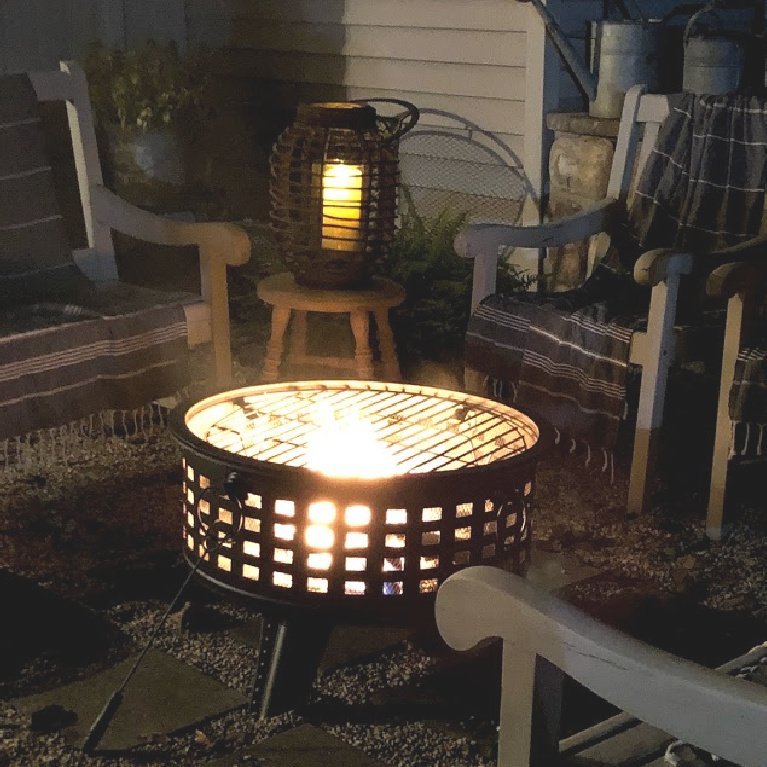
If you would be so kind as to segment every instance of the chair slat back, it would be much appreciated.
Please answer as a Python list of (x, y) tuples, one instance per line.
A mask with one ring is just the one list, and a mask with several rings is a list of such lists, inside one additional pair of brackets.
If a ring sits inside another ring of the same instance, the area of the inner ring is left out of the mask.
[(110, 229), (96, 219), (91, 202), (91, 186), (103, 184), (103, 177), (98, 153), (94, 123), (86, 77), (80, 65), (73, 61), (65, 61), (60, 64), (60, 71), (32, 72), (29, 76), (39, 101), (65, 101), (66, 105), (81, 202), (89, 248), (88, 253), (78, 252), (78, 263), (90, 278), (95, 281), (117, 280), (118, 275)]
[(625, 98), (607, 193), (607, 198), (630, 200), (635, 186), (645, 166), (658, 134), (659, 128), (669, 113), (669, 97), (665, 95), (644, 93), (644, 86), (639, 85), (631, 88)]

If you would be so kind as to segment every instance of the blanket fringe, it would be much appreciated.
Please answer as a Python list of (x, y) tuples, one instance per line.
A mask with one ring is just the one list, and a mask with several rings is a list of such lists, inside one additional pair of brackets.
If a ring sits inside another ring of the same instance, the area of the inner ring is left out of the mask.
[(155, 427), (166, 429), (168, 422), (169, 409), (156, 402), (129, 410), (105, 410), (60, 426), (35, 430), (19, 436), (2, 440), (0, 451), (0, 469), (5, 473), (16, 473), (25, 474), (44, 470), (52, 464), (60, 462), (67, 466), (80, 457), (84, 442), (102, 435), (119, 440), (135, 440), (152, 441), (156, 435)]
[(762, 422), (746, 421), (730, 421), (730, 429), (728, 451), (728, 461), (737, 457), (756, 458), (764, 456), (764, 437), (766, 424)]

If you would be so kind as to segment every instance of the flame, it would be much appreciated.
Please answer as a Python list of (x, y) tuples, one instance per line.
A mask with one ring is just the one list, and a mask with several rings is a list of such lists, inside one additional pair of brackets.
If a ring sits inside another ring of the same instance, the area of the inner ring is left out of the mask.
[(359, 165), (347, 165), (342, 162), (336, 162), (325, 165), (322, 178), (322, 247), (342, 251), (355, 251), (360, 245), (362, 205), (363, 167)]
[(388, 477), (401, 472), (397, 462), (386, 444), (377, 439), (374, 428), (370, 422), (359, 417), (353, 410), (338, 419), (332, 411), (321, 411), (319, 415), (319, 424), (309, 437), (306, 447), (307, 458), (306, 467), (330, 477), (370, 479)]

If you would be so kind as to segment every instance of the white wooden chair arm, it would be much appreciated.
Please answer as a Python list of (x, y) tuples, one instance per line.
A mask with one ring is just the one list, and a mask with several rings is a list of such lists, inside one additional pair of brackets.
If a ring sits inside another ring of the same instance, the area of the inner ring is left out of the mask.
[[(435, 609), (438, 628), (445, 641), (455, 649), (466, 650), (486, 638), (501, 637), (511, 658), (539, 655), (605, 699), (647, 723), (725, 759), (749, 767), (762, 766), (767, 748), (767, 689), (703, 667), (654, 648), (605, 625), (512, 574), (492, 567), (472, 567), (458, 572), (445, 581), (438, 592)], [(514, 686), (527, 688), (525, 680), (503, 679), (502, 699), (515, 694)], [(500, 729), (515, 725), (502, 720)], [(530, 736), (517, 728), (520, 737)]]
[(667, 280), (671, 275), (687, 275), (692, 273), (694, 255), (690, 253), (682, 253), (672, 248), (663, 248), (645, 252), (639, 258), (634, 267), (634, 278), (636, 282), (642, 285), (654, 286)]
[(721, 265), (715, 269), (708, 277), (706, 284), (706, 290), (709, 296), (729, 299), (738, 292), (762, 285), (767, 281), (767, 263), (741, 262), (734, 262)]
[(199, 247), (202, 260), (231, 265), (241, 265), (247, 262), (251, 253), (250, 241), (245, 231), (235, 224), (223, 222), (182, 222), (145, 211), (127, 202), (103, 186), (94, 184), (91, 188), (93, 211), (97, 220), (115, 230), (141, 240), (166, 245), (195, 245)]
[(567, 217), (537, 225), (517, 226), (497, 221), (472, 221), (457, 236), (455, 242), (455, 250), (462, 258), (472, 258), (491, 251), (496, 252), (502, 247), (517, 247), (542, 248), (559, 246), (579, 241), (604, 231), (609, 231), (623, 207), (623, 203), (611, 199), (602, 201), (589, 208)]

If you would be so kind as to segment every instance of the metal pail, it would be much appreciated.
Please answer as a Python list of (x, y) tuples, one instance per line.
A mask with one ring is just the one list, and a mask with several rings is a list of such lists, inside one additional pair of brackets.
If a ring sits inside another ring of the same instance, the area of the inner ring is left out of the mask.
[(596, 99), (589, 105), (589, 114), (594, 117), (605, 118), (620, 118), (626, 90), (638, 83), (645, 83), (651, 92), (660, 90), (660, 62), (667, 27), (659, 22), (623, 20), (599, 22), (598, 39), (598, 79)]
[(685, 43), (683, 73), (683, 90), (693, 93), (719, 95), (736, 92), (739, 87), (744, 69), (744, 48), (737, 40), (725, 38), (689, 37)]

